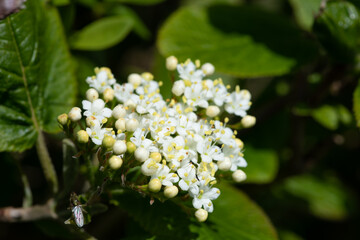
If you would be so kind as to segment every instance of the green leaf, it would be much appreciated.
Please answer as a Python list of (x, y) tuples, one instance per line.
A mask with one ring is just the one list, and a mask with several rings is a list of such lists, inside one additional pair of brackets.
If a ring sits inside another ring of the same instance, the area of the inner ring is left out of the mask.
[(285, 189), (290, 193), (294, 195), (307, 201), (309, 205), (309, 209), (311, 213), (318, 217), (330, 220), (341, 220), (347, 217), (348, 211), (346, 207), (348, 196), (343, 186), (342, 186), (336, 181), (326, 180), (322, 180), (309, 175), (302, 175), (289, 178), (285, 181)]
[(131, 8), (122, 5), (120, 6), (115, 7), (117, 8), (110, 9), (112, 10), (114, 14), (129, 18), (133, 20), (133, 30), (136, 34), (142, 38), (147, 40), (150, 38), (151, 34), (151, 33), (144, 23), (142, 21), (138, 16)]
[(290, 3), (294, 11), (295, 18), (297, 22), (300, 26), (306, 30), (311, 30), (312, 26), (314, 22), (315, 15), (318, 14), (322, 0), (289, 0)]
[(360, 79), (358, 83), (358, 84), (354, 92), (353, 101), (353, 108), (355, 115), (356, 120), (357, 122), (357, 126), (360, 127)]
[(70, 0), (51, 0), (52, 3), (56, 6), (64, 6), (70, 4)]
[(109, 17), (105, 17), (90, 24), (78, 32), (73, 35), (70, 39), (70, 44), (71, 48), (79, 50), (102, 50), (113, 46), (117, 44), (123, 40), (129, 33), (133, 26), (133, 20), (126, 16), (113, 16)]
[(180, 9), (169, 18), (159, 32), (157, 43), (160, 53), (164, 56), (175, 55), (181, 62), (188, 58), (199, 59), (203, 62), (211, 62), (215, 66), (217, 71), (241, 77), (257, 77), (282, 75), (288, 73), (295, 67), (311, 59), (316, 52), (314, 44), (303, 38), (301, 32), (285, 18), (253, 7), (218, 6), (207, 8), (190, 7)]
[(247, 175), (246, 183), (257, 183), (259, 184), (272, 182), (276, 176), (278, 169), (278, 158), (276, 152), (272, 150), (264, 149), (256, 149), (245, 145), (244, 158), (248, 161), (248, 166), (244, 170)]
[(319, 40), (329, 53), (329, 54), (333, 56), (335, 60), (345, 62), (353, 62), (357, 53), (359, 53), (360, 45), (360, 20), (359, 13), (354, 5), (348, 2), (332, 2), (327, 4), (325, 10), (317, 20), (314, 25), (314, 31), (317, 35)]
[(327, 105), (324, 105), (319, 108), (312, 110), (311, 114), (314, 119), (319, 123), (325, 127), (331, 130), (333, 130), (337, 129), (339, 121), (337, 109), (335, 107)]
[(106, 0), (104, 1), (113, 2), (124, 3), (128, 4), (141, 5), (152, 5), (160, 3), (166, 0)]
[(342, 105), (338, 105), (337, 107), (338, 115), (340, 122), (341, 122), (346, 125), (349, 125), (352, 121), (353, 118), (351, 113), (350, 112), (346, 107)]
[(38, 132), (43, 130), (52, 133), (60, 130), (56, 120), (58, 115), (69, 110), (74, 103), (76, 91), (76, 84), (73, 71), (60, 20), (56, 9), (46, 5), (41, 1), (25, 1), (25, 9), (0, 21), (0, 101), (0, 151), (22, 151), (33, 146), (37, 138)]
[(223, 183), (218, 185), (221, 191), (221, 194), (218, 200), (214, 201), (214, 212), (209, 215), (209, 219), (204, 223), (200, 223), (196, 222), (192, 215), (187, 216), (180, 206), (169, 200), (164, 203), (156, 201), (150, 206), (148, 198), (142, 198), (140, 195), (133, 192), (128, 192), (118, 196), (114, 196), (114, 203), (124, 210), (139, 223), (143, 228), (161, 239), (230, 239), (255, 240), (259, 239), (266, 240), (272, 240), (277, 239), (276, 233), (269, 220), (259, 207), (252, 202), (246, 195), (227, 184)]

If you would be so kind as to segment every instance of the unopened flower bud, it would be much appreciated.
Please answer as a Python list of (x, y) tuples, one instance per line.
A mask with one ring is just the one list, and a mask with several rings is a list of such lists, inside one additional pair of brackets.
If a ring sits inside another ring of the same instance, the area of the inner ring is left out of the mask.
[(68, 117), (69, 117), (71, 121), (75, 122), (80, 120), (82, 116), (81, 113), (81, 109), (77, 107), (73, 107), (70, 111), (68, 115)]
[(178, 188), (175, 186), (167, 186), (166, 188), (165, 186), (164, 192), (164, 196), (167, 198), (174, 198), (178, 193)]
[(158, 152), (153, 152), (150, 154), (150, 158), (151, 158), (157, 162), (160, 162), (162, 158), (161, 154)]
[(213, 105), (209, 106), (206, 110), (206, 115), (213, 118), (213, 117), (217, 116), (220, 112), (220, 111), (219, 107), (215, 106), (216, 105)]
[(178, 60), (175, 56), (171, 56), (167, 58), (166, 61), (166, 68), (170, 71), (172, 71), (176, 69), (177, 68)]
[(123, 118), (118, 119), (115, 123), (115, 126), (117, 130), (121, 130), (123, 133), (126, 129), (126, 120)]
[(238, 138), (236, 138), (235, 141), (239, 148), (241, 149), (245, 146), (244, 145), (243, 141)]
[(239, 182), (238, 183), (243, 181), (246, 180), (247, 176), (246, 176), (245, 172), (239, 169), (237, 170), (234, 172), (233, 171), (232, 177), (235, 182)]
[(255, 125), (256, 121), (256, 118), (254, 116), (246, 115), (246, 116), (242, 118), (241, 123), (244, 128), (249, 128)]
[(134, 118), (132, 119), (127, 120), (125, 126), (127, 131), (132, 132), (134, 132), (137, 128), (139, 124), (138, 120)]
[(175, 81), (173, 86), (172, 89), (172, 93), (177, 96), (179, 96), (183, 94), (185, 90), (185, 84), (183, 80), (177, 80), (179, 81)]
[(122, 158), (121, 158), (117, 156), (113, 155), (109, 160), (109, 164), (111, 168), (115, 170), (120, 168), (122, 166), (123, 162)]
[(103, 97), (105, 101), (112, 101), (114, 98), (114, 90), (111, 88), (106, 88), (103, 93)]
[(126, 116), (126, 111), (123, 105), (120, 104), (118, 105), (113, 109), (112, 114), (115, 119), (117, 119), (122, 118)]
[(141, 76), (139, 74), (133, 73), (129, 75), (128, 78), (128, 82), (134, 86), (134, 88), (137, 88), (141, 83)]
[(97, 99), (98, 99), (99, 95), (97, 91), (95, 89), (91, 88), (87, 90), (86, 93), (86, 98), (91, 102), (92, 102)]
[(141, 74), (141, 77), (147, 81), (150, 81), (154, 79), (154, 77), (151, 73), (147, 72), (145, 72)]
[(159, 192), (162, 186), (162, 185), (159, 179), (157, 178), (152, 179), (149, 183), (148, 186), (149, 191), (154, 192), (154, 193)]
[(215, 69), (215, 67), (210, 63), (206, 63), (202, 65), (202, 69), (205, 75), (210, 75), (214, 73)]
[(225, 157), (223, 161), (218, 161), (217, 163), (219, 170), (226, 171), (228, 171), (231, 167), (232, 163), (229, 157)]
[(130, 153), (134, 153), (136, 149), (136, 145), (135, 144), (131, 142), (127, 142), (126, 144), (127, 148), (127, 151)]
[(94, 122), (93, 121), (97, 119), (92, 116), (90, 116), (86, 118), (86, 125), (91, 128), (93, 125), (94, 127)]
[(135, 109), (136, 107), (136, 103), (132, 100), (131, 99), (127, 100), (124, 104), (124, 106), (130, 109), (131, 110)]
[(89, 136), (87, 132), (83, 130), (81, 130), (77, 132), (77, 141), (80, 143), (87, 143), (89, 140)]
[(59, 115), (57, 119), (57, 121), (60, 123), (58, 124), (65, 125), (66, 125), (68, 121), (68, 116), (65, 112), (64, 114)]
[(115, 139), (111, 136), (106, 135), (103, 139), (102, 144), (105, 148), (109, 149), (112, 148), (115, 142)]
[(136, 149), (134, 155), (136, 160), (141, 161), (139, 162), (144, 162), (149, 158), (149, 154), (150, 154), (148, 150), (142, 147), (140, 147)]
[(198, 209), (195, 213), (195, 216), (196, 218), (199, 222), (203, 222), (207, 220), (208, 216), (208, 212), (205, 210), (201, 208), (202, 209)]
[(115, 141), (115, 142), (113, 146), (113, 152), (118, 155), (122, 154), (126, 152), (127, 148), (125, 141), (119, 140)]

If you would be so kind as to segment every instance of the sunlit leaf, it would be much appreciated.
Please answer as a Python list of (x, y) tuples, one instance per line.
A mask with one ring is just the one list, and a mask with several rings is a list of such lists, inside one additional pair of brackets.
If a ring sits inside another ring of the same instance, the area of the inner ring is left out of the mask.
[(169, 18), (159, 32), (157, 44), (161, 54), (166, 57), (172, 55), (177, 56), (182, 62), (188, 58), (199, 59), (203, 62), (210, 62), (214, 64), (218, 72), (230, 74), (241, 77), (254, 77), (283, 75), (289, 72), (298, 65), (307, 61), (313, 57), (316, 52), (313, 44), (304, 38), (299, 30), (286, 19), (282, 17), (256, 8), (248, 7), (224, 6), (216, 6), (208, 8), (192, 7), (180, 9)]
[(290, 4), (291, 4), (293, 9), (294, 9), (294, 13), (297, 23), (303, 28), (307, 30), (311, 30), (316, 14), (318, 14), (322, 0), (289, 0)]
[(55, 132), (60, 130), (56, 119), (58, 115), (69, 110), (74, 103), (76, 92), (76, 84), (74, 76), (74, 71), (64, 37), (60, 20), (56, 9), (49, 6), (45, 6), (42, 1), (25, 1), (26, 8), (0, 21), (0, 102), (0, 151), (22, 151), (33, 146), (40, 131)]
[(133, 20), (126, 16), (112, 16), (110, 17), (103, 18), (92, 23), (73, 35), (70, 40), (70, 44), (71, 48), (79, 50), (102, 50), (113, 46), (122, 41), (127, 35), (133, 27)]

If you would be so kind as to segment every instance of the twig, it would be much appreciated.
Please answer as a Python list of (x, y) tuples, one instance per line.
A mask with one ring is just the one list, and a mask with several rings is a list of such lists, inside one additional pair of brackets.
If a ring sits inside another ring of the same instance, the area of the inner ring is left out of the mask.
[(55, 203), (53, 199), (51, 199), (44, 205), (37, 205), (30, 207), (20, 208), (10, 207), (0, 208), (0, 221), (7, 222), (22, 222), (31, 221), (48, 218), (56, 219), (58, 217), (57, 216), (54, 210), (55, 208)]

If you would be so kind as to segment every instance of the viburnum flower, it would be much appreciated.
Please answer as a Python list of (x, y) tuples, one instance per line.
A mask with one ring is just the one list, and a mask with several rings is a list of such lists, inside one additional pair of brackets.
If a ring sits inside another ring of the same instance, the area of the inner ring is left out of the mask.
[[(219, 197), (221, 191), (214, 186), (221, 176), (232, 178), (237, 182), (244, 181), (247, 173), (240, 169), (248, 166), (244, 156), (244, 143), (237, 137), (238, 132), (232, 129), (230, 123), (231, 113), (243, 119), (237, 125), (249, 127), (256, 123), (256, 118), (246, 114), (251, 105), (251, 94), (237, 85), (234, 92), (230, 92), (230, 86), (226, 86), (220, 78), (213, 80), (209, 77), (214, 71), (214, 66), (208, 62), (201, 66), (200, 61), (187, 60), (181, 64), (174, 56), (166, 62), (175, 82), (171, 90), (172, 98), (164, 99), (160, 91), (162, 81), (157, 81), (151, 73), (133, 73), (128, 76), (128, 81), (122, 84), (117, 83), (109, 68), (95, 68), (96, 75), (85, 79), (89, 86), (86, 100), (82, 101), (84, 111), (81, 115), (81, 109), (76, 107), (71, 110), (68, 119), (66, 113), (59, 117), (59, 122), (70, 138), (75, 127), (82, 127), (81, 119), (84, 115), (87, 128), (79, 130), (73, 139), (78, 142), (82, 152), (96, 153), (99, 160), (101, 175), (115, 181), (120, 175), (119, 188), (127, 187), (162, 201), (178, 196), (182, 199), (192, 198), (193, 207), (197, 210), (194, 216), (200, 221), (205, 221), (209, 213), (214, 211), (213, 201)], [(128, 173), (133, 174), (127, 178)]]

